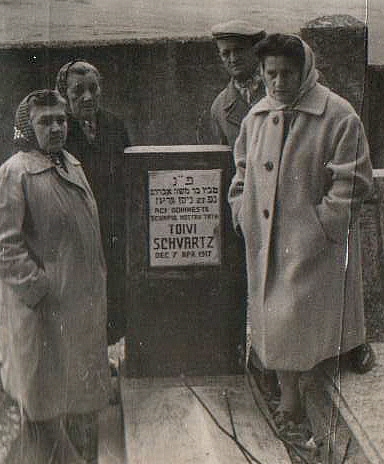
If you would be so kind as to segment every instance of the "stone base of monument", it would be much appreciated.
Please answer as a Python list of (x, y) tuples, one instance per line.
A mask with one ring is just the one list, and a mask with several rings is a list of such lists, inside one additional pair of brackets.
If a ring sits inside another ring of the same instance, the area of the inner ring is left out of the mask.
[(203, 464), (231, 464), (247, 462), (276, 463), (283, 464), (291, 462), (284, 446), (275, 436), (260, 408), (256, 405), (253, 393), (253, 385), (243, 376), (220, 376), (216, 377), (182, 378), (122, 379), (121, 385), (127, 462), (131, 464), (143, 463), (148, 464), (190, 463)]
[(363, 375), (352, 372), (347, 363), (334, 360), (325, 362), (305, 379), (305, 396), (307, 407), (311, 414), (311, 421), (314, 425), (316, 441), (321, 444), (322, 462), (328, 464), (384, 464), (384, 436), (382, 428), (384, 421), (384, 393), (383, 389), (384, 367), (384, 343), (373, 343), (372, 346), (376, 354), (376, 364), (371, 371)]

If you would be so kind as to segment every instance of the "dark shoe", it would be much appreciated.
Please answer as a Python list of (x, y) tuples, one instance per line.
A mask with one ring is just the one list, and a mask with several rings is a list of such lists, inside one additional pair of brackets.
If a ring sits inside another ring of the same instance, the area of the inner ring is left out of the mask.
[(291, 412), (277, 409), (273, 417), (277, 429), (278, 437), (284, 442), (290, 456), (292, 463), (298, 463), (302, 464), (307, 463), (315, 463), (320, 462), (317, 458), (319, 450), (314, 437), (309, 419), (305, 415), (303, 410), (299, 416), (295, 413), (294, 417)]
[(296, 412), (287, 411), (282, 409), (278, 407), (273, 414), (273, 419), (275, 424), (278, 431), (281, 432), (287, 429), (290, 429), (301, 424), (306, 420), (306, 416), (303, 410)]
[(348, 355), (352, 369), (359, 374), (363, 374), (369, 372), (373, 367), (375, 365), (376, 357), (372, 348), (369, 343), (364, 343), (351, 350)]

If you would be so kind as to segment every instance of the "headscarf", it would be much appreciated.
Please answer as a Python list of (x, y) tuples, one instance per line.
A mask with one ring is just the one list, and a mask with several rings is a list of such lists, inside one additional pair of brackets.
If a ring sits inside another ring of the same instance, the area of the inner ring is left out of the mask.
[(41, 91), (37, 90), (30, 93), (22, 100), (17, 109), (15, 114), (14, 133), (13, 141), (17, 149), (39, 149), (38, 141), (37, 140), (30, 119), (30, 109), (29, 102), (32, 97), (38, 96)]
[(286, 36), (292, 37), (297, 39), (301, 42), (304, 52), (304, 63), (301, 76), (301, 82), (299, 90), (297, 96), (293, 102), (288, 105), (278, 102), (271, 97), (268, 92), (268, 89), (266, 89), (268, 99), (272, 107), (279, 108), (288, 108), (293, 110), (301, 100), (316, 84), (318, 80), (319, 75), (316, 66), (315, 61), (315, 57), (314, 53), (308, 44), (302, 39), (299, 36), (291, 34)]
[(67, 63), (60, 68), (56, 77), (56, 88), (60, 95), (67, 100), (68, 77), (71, 71), (76, 72), (76, 65), (80, 65), (80, 72), (86, 69), (95, 73), (100, 84), (101, 76), (97, 68), (85, 60), (83, 59), (76, 59)]
[(301, 77), (301, 83), (297, 97), (293, 103), (292, 107), (296, 106), (299, 101), (315, 86), (318, 80), (319, 75), (316, 66), (315, 61), (315, 57), (314, 53), (308, 44), (298, 36), (294, 36), (300, 40), (304, 49), (304, 55), (305, 59)]
[(61, 101), (63, 100), (59, 93), (55, 90), (45, 89), (40, 90), (36, 90), (30, 93), (22, 100), (17, 109), (15, 114), (14, 133), (13, 141), (16, 149), (27, 150), (40, 149), (35, 133), (30, 120), (31, 100), (35, 97), (39, 99), (51, 99)]

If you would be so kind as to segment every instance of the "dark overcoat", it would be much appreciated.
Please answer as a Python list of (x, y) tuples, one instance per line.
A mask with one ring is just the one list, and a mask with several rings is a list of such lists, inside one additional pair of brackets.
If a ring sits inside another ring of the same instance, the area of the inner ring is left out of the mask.
[(211, 109), (211, 116), (213, 127), (213, 131), (218, 140), (222, 144), (233, 147), (240, 130), (241, 123), (254, 103), (260, 100), (265, 95), (264, 86), (260, 83), (257, 94), (254, 99), (251, 105), (244, 99), (234, 84), (233, 79), (231, 79), (226, 88), (221, 91), (212, 104)]
[(125, 203), (124, 148), (131, 144), (123, 122), (110, 112), (103, 110), (98, 111), (96, 125), (96, 136), (92, 143), (88, 141), (78, 121), (69, 116), (68, 123), (68, 134), (65, 148), (80, 161), (93, 192), (98, 206), (103, 246), (105, 254), (108, 272), (107, 284), (108, 298), (108, 328), (109, 342), (114, 343), (125, 334), (125, 307), (124, 309), (126, 272), (125, 253), (126, 236), (125, 229)]

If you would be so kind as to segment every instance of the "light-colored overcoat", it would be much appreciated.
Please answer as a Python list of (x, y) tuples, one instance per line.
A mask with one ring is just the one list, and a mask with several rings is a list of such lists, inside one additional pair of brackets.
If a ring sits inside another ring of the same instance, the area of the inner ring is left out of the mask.
[(316, 82), (313, 58), (307, 72), (307, 76), (311, 84), (295, 106), (293, 120), (284, 145), (283, 140), (284, 113), (282, 108), (269, 95), (260, 101), (245, 118), (235, 148), (236, 174), (230, 187), (229, 196), (235, 228), (240, 226), (245, 238), (248, 282), (248, 300), (252, 345), (266, 368), (282, 370), (308, 370), (321, 361), (351, 349), (365, 340), (362, 282), (358, 230), (358, 212), (362, 202), (371, 189), (372, 171), (367, 142), (361, 121), (348, 102)]
[(18, 401), (31, 420), (46, 420), (63, 414), (92, 412), (106, 406), (110, 389), (106, 334), (106, 271), (101, 242), (97, 209), (94, 198), (79, 162), (68, 153), (64, 153), (66, 170), (57, 167), (45, 156), (37, 151), (16, 153), (0, 167), (0, 340), (1, 378), (5, 390)]

